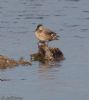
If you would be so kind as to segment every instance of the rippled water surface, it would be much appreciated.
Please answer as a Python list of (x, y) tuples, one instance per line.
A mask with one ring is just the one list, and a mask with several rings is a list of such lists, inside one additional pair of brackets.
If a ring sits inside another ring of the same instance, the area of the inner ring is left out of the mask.
[(33, 62), (32, 66), (20, 66), (9, 69), (0, 70), (0, 79), (5, 79), (5, 81), (0, 81), (0, 100), (4, 97), (4, 100), (7, 100), (7, 97), (15, 96), (13, 100), (17, 100), (15, 97), (22, 97), (22, 99), (20, 98), (18, 99), (21, 100), (89, 100), (89, 0), (0, 0), (0, 55), (5, 55), (12, 58), (17, 59), (21, 58), (19, 57), (24, 57), (25, 59), (30, 60), (30, 54), (33, 53), (37, 51), (37, 41), (34, 34), (34, 31), (37, 25), (37, 24), (41, 23), (58, 33), (60, 35), (60, 39), (61, 40), (52, 42), (48, 45), (60, 48), (64, 54), (64, 55), (66, 59), (63, 61), (59, 63), (59, 62), (52, 66), (50, 66), (46, 63), (47, 64), (42, 64), (38, 62)]

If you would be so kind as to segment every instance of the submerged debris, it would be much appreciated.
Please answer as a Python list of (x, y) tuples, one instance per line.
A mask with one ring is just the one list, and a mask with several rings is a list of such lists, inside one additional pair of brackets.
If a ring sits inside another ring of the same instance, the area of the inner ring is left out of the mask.
[(21, 58), (20, 60), (15, 60), (2, 55), (0, 55), (0, 69), (13, 68), (13, 66), (24, 65), (31, 65), (31, 62), (27, 61), (25, 61), (25, 60)]

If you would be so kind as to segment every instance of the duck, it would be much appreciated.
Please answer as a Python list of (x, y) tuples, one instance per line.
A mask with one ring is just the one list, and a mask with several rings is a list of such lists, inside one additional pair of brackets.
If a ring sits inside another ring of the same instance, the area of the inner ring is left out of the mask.
[(56, 35), (58, 34), (48, 28), (42, 25), (43, 24), (38, 24), (35, 30), (35, 35), (38, 40), (39, 40), (38, 44), (41, 43), (45, 43), (43, 44), (47, 43), (47, 46), (49, 42), (55, 40), (59, 40), (59, 35)]

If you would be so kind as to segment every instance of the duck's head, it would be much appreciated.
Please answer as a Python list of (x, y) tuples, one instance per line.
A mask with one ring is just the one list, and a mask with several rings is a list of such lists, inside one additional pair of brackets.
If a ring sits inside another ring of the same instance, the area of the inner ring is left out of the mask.
[(38, 24), (36, 28), (36, 32), (38, 30), (42, 30), (43, 29), (43, 25), (42, 24)]

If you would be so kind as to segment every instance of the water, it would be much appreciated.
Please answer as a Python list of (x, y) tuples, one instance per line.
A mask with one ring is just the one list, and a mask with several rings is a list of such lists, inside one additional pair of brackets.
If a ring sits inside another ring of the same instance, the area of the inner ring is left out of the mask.
[[(30, 59), (30, 54), (31, 54), (37, 51), (37, 41), (34, 34), (34, 31), (37, 25), (37, 24), (41, 23), (57, 32), (60, 36), (61, 37), (59, 41), (55, 41), (50, 43), (50, 46), (54, 46), (60, 48), (64, 54), (64, 55), (66, 59), (63, 61), (53, 66), (49, 66), (48, 64), (42, 64), (38, 62), (33, 62), (32, 66), (21, 66), (15, 67), (11, 69), (0, 70), (0, 79), (6, 79), (6, 81), (0, 81), (0, 100), (3, 98), (6, 100), (11, 97), (13, 96), (14, 100), (68, 100), (88, 100), (89, 98), (89, 77), (88, 79), (89, 73), (89, 1), (87, 0), (0, 0), (0, 54), (3, 55), (16, 59), (23, 57), (28, 60)], [(14, 98), (19, 96), (19, 99)]]

